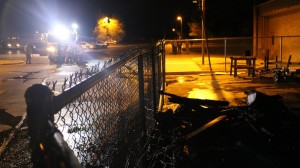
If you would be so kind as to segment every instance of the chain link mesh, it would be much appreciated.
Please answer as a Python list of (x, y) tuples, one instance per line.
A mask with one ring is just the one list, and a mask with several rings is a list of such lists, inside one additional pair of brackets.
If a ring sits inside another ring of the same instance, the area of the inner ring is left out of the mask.
[[(132, 147), (133, 142), (139, 142), (133, 151), (139, 150), (143, 124), (140, 117), (145, 117), (146, 135), (149, 134), (155, 125), (154, 114), (158, 99), (152, 99), (158, 96), (158, 63), (159, 51), (155, 47), (150, 49), (146, 48), (131, 53), (130, 57), (127, 61), (121, 60), (123, 66), (115, 66), (116, 64), (111, 65), (112, 70), (104, 77), (91, 87), (87, 89), (81, 94), (61, 109), (55, 116), (55, 122), (58, 128), (63, 134), (66, 141), (84, 166), (93, 166), (128, 165), (128, 161), (134, 158), (129, 156), (134, 154), (131, 152), (128, 154), (128, 149)], [(143, 82), (144, 86), (144, 102), (145, 116), (140, 111), (139, 82)], [(138, 57), (143, 57), (143, 73), (139, 68), (138, 61)], [(139, 77), (139, 73), (143, 74), (144, 81), (140, 81)], [(79, 92), (81, 88), (80, 83), (73, 87), (78, 87)], [(61, 94), (65, 94), (69, 91), (67, 90)]]

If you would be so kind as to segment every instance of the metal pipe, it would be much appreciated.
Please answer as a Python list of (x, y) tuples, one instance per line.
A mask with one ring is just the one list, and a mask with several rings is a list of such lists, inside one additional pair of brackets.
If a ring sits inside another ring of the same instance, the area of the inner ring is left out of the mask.
[(146, 135), (146, 128), (145, 124), (146, 122), (145, 111), (145, 107), (144, 86), (144, 75), (143, 60), (143, 56), (142, 54), (138, 56), (138, 70), (139, 92), (139, 96), (140, 114), (140, 119), (141, 131), (141, 135), (142, 137)]

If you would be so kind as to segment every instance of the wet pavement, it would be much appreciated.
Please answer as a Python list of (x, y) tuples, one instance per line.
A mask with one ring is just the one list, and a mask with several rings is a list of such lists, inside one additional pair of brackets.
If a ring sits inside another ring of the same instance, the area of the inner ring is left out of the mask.
[(92, 66), (98, 63), (94, 60), (90, 60), (87, 64), (86, 67), (82, 67), (77, 65), (70, 65), (66, 64), (59, 67), (57, 65), (49, 64), (49, 61), (47, 57), (42, 57), (38, 55), (33, 55), (32, 64), (25, 64), (23, 59), (19, 59), (23, 56), (19, 54), (20, 55), (15, 56), (16, 59), (9, 60), (2, 57), (0, 59), (0, 115), (0, 155), (6, 145), (4, 144), (9, 141), (9, 134), (13, 131), (15, 131), (24, 127), (23, 122), (25, 117), (26, 109), (24, 94), (27, 88), (34, 84), (40, 83), (44, 83), (44, 84), (48, 82), (52, 83), (58, 81), (56, 85), (58, 92), (60, 89), (61, 85), (65, 78), (69, 77), (69, 75), (75, 72), (79, 72), (81, 69)]
[[(284, 98), (284, 102), (296, 113), (300, 116), (300, 89), (299, 84), (300, 80), (296, 78), (283, 80), (279, 82), (274, 82), (271, 73), (266, 75), (260, 75), (259, 72), (263, 67), (263, 60), (258, 59), (256, 66), (256, 76), (253, 78), (247, 74), (247, 70), (239, 70), (236, 78), (230, 75), (229, 71), (230, 67), (230, 59), (223, 56), (211, 56), (210, 59), (211, 65), (208, 65), (209, 61), (207, 57), (205, 57), (205, 64), (202, 64), (202, 59), (200, 55), (196, 53), (175, 54), (167, 53), (166, 56), (166, 92), (185, 97), (192, 98), (219, 100), (224, 100), (229, 102), (231, 107), (232, 106), (244, 105), (246, 96), (244, 91), (251, 90), (256, 90), (269, 95), (274, 95), (278, 94)], [(172, 108), (173, 105), (167, 102), (166, 108)]]
[[(229, 74), (230, 59), (223, 56), (216, 56), (214, 55), (210, 57), (211, 67), (208, 63), (209, 61), (207, 57), (205, 59), (205, 64), (200, 63), (202, 62), (200, 54), (194, 53), (175, 54), (167, 53), (166, 58), (166, 92), (185, 97), (193, 98), (217, 100), (225, 100), (229, 102), (231, 106), (235, 106), (244, 105), (246, 96), (244, 91), (249, 90), (256, 90), (271, 95), (279, 94), (283, 97), (285, 102), (292, 110), (296, 114), (300, 117), (300, 88), (298, 79), (287, 79), (277, 83), (273, 81), (272, 77), (268, 76), (261, 76), (257, 73), (255, 77), (248, 76), (245, 70), (238, 71), (238, 77), (235, 78)], [(22, 79), (18, 80), (22, 86), (18, 92), (24, 91), (31, 83), (45, 80), (41, 73), (33, 73), (30, 71), (23, 74), (18, 73), (12, 77), (6, 77), (6, 80), (15, 82), (10, 83), (6, 81), (6, 85), (16, 84), (14, 79)], [(20, 119), (17, 114), (13, 115), (5, 114), (5, 108), (0, 109), (0, 118), (6, 117), (8, 119), (1, 124), (9, 128), (10, 128), (17, 124)], [(69, 75), (71, 67), (66, 66), (60, 69), (50, 66), (42, 74), (53, 72), (57, 75), (62, 75), (62, 78)], [(175, 104), (169, 103), (166, 98), (166, 104), (163, 108), (175, 108)], [(257, 69), (261, 69), (262, 65), (262, 60), (258, 60)], [(17, 100), (5, 103), (11, 107)], [(55, 79), (53, 76), (47, 76), (46, 80)], [(32, 77), (30, 84), (25, 80), (30, 77)], [(26, 109), (24, 105), (16, 108)], [(18, 97), (24, 101), (23, 97)], [(21, 109), (15, 109), (16, 112)], [(38, 72), (37, 68), (34, 72)], [(26, 163), (31, 162), (27, 160)], [(6, 87), (2, 85), (1, 87)]]

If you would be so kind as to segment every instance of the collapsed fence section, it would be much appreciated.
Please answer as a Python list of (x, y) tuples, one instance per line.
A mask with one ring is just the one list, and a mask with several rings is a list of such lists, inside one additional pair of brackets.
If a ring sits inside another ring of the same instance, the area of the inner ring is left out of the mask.
[[(45, 116), (34, 121), (40, 120), (39, 124), (43, 124), (42, 120), (53, 122), (76, 157), (80, 162), (83, 167), (101, 167), (106, 166), (117, 167), (127, 165), (139, 165), (143, 163), (139, 158), (139, 151), (143, 144), (143, 138), (149, 134), (155, 125), (154, 114), (157, 110), (158, 102), (158, 89), (162, 80), (162, 63), (163, 57), (161, 43), (158, 44), (150, 47), (149, 46), (137, 49), (129, 56), (120, 60), (114, 64), (75, 85), (56, 96), (52, 95), (48, 97), (48, 103), (39, 108), (28, 108), (27, 112), (35, 114), (40, 110), (45, 111)], [(31, 146), (33, 151), (41, 150), (40, 144), (48, 145), (47, 138), (39, 139), (43, 132), (35, 127), (35, 129), (29, 129), (31, 139), (31, 143), (38, 143)], [(26, 94), (27, 107), (32, 107), (31, 100), (30, 94)], [(33, 153), (33, 158), (39, 158), (40, 163), (43, 159)], [(35, 102), (37, 106), (41, 106), (40, 102)], [(29, 124), (29, 128), (36, 125)], [(34, 115), (27, 115), (34, 118)]]

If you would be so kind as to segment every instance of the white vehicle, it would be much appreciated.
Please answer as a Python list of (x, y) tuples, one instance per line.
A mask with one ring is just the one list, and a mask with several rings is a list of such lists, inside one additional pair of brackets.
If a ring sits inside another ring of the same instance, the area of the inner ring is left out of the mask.
[(107, 48), (108, 45), (103, 43), (98, 43), (86, 42), (82, 42), (80, 43), (82, 48), (87, 50), (92, 49), (103, 49)]
[(94, 46), (98, 49), (106, 49), (108, 46), (108, 44), (102, 43), (96, 43), (95, 45), (97, 46)]
[(47, 44), (48, 57), (50, 61), (50, 63), (58, 63), (58, 59), (59, 50), (63, 52), (65, 52), (68, 47), (76, 44), (77, 39), (78, 41), (78, 36), (77, 32), (71, 29), (67, 29), (63, 27), (59, 27), (55, 29), (50, 31), (49, 30), (46, 34), (47, 40), (46, 38)]
[(92, 43), (88, 42), (81, 42), (80, 44), (83, 49), (87, 49), (87, 50), (91, 49), (95, 49), (96, 47), (96, 45)]
[(19, 42), (19, 37), (7, 37), (7, 38), (4, 42), (4, 46), (2, 47), (6, 47), (8, 49), (20, 49), (22, 48), (20, 43)]
[(115, 40), (108, 40), (106, 41), (102, 42), (106, 44), (108, 45), (111, 44), (116, 44), (118, 42)]

